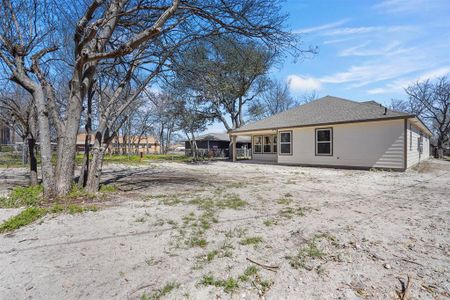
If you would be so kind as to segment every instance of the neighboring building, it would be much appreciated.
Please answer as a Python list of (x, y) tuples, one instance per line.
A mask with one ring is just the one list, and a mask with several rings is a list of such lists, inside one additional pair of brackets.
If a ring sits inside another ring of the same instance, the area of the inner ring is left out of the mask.
[(4, 124), (5, 123), (0, 122), (0, 145), (11, 145), (16, 143), (16, 135), (13, 129), (12, 129)]
[[(213, 157), (229, 157), (230, 138), (228, 133), (209, 133), (196, 138), (197, 151), (202, 155), (207, 155)], [(239, 149), (238, 157), (246, 157), (248, 152), (250, 154), (251, 144), (251, 137), (247, 136), (239, 136), (237, 139), (237, 149)], [(190, 141), (185, 141), (185, 152), (187, 156), (192, 156)]]
[(325, 166), (351, 168), (381, 168), (403, 170), (415, 165), (421, 161), (429, 158), (430, 152), (429, 139), (433, 133), (418, 119), (416, 115), (390, 110), (374, 101), (358, 102), (330, 96), (326, 96), (311, 102), (231, 131), (233, 138), (242, 135), (251, 135), (253, 140), (253, 148), (252, 159), (291, 165)]
[[(140, 137), (136, 136), (128, 136), (124, 138), (123, 136), (116, 136), (108, 148), (107, 153), (118, 154), (125, 154), (130, 153), (137, 154), (141, 152), (145, 154), (156, 154), (160, 152), (160, 144), (154, 137), (150, 136), (144, 136)], [(77, 152), (84, 152), (85, 144), (86, 133), (79, 133), (77, 136)], [(91, 138), (91, 146), (93, 145), (94, 139), (94, 135)]]

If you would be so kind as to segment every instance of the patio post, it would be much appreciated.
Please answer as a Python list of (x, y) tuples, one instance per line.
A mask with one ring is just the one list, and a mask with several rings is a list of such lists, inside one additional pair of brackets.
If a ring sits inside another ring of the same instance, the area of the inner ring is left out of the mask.
[(237, 151), (236, 142), (237, 138), (234, 134), (232, 137), (232, 155), (233, 161), (234, 163), (237, 159)]

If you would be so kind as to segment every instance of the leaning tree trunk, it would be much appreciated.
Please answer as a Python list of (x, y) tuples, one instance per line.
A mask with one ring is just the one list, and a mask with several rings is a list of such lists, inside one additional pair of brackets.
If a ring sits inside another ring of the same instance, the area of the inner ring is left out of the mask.
[(35, 153), (36, 140), (32, 137), (28, 139), (29, 162), (30, 170), (30, 185), (37, 185), (38, 183), (37, 170), (37, 161)]
[(87, 181), (86, 187), (86, 191), (90, 193), (94, 193), (98, 192), (100, 184), (100, 179), (101, 177), (104, 154), (106, 147), (97, 137), (97, 135), (93, 146), (92, 153), (92, 160), (90, 164)]
[(56, 188), (58, 195), (66, 195), (70, 191), (73, 181), (75, 164), (76, 150), (76, 143), (79, 125), (80, 123), (82, 107), (82, 101), (84, 97), (75, 79), (72, 82), (71, 97), (69, 100), (69, 106), (67, 112), (66, 124), (64, 130), (64, 137), (61, 142), (62, 142), (60, 156), (58, 158), (59, 162), (58, 166), (60, 169), (55, 172), (59, 175), (56, 179)]

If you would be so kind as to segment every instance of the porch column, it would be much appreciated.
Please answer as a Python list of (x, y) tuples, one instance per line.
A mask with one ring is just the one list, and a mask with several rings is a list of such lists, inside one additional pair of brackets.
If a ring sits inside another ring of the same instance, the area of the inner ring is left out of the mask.
[(232, 137), (232, 155), (233, 161), (234, 163), (237, 159), (237, 151), (236, 142), (237, 138), (234, 134)]

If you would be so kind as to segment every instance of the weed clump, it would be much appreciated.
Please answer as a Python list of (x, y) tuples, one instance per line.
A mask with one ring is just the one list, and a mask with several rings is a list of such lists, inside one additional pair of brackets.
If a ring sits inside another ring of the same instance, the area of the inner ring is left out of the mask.
[(47, 210), (42, 208), (34, 207), (27, 208), (17, 215), (10, 218), (0, 225), (0, 233), (12, 231), (29, 224), (37, 220), (46, 214)]
[(0, 208), (16, 208), (26, 206), (26, 207), (33, 206), (38, 206), (42, 201), (43, 191), (43, 187), (40, 185), (33, 185), (35, 186), (21, 187), (16, 187), (13, 189), (8, 197), (0, 197)]

